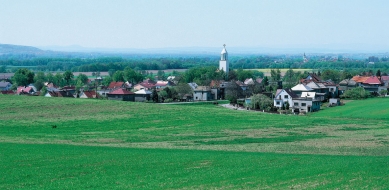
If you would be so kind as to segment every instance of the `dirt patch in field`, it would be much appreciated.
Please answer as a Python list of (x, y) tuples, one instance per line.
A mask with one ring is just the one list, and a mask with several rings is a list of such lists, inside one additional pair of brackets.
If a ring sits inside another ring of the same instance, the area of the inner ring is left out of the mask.
[(95, 139), (89, 139), (85, 140), (85, 142), (90, 143), (90, 142), (95, 143), (121, 143), (125, 141), (113, 138), (97, 138)]

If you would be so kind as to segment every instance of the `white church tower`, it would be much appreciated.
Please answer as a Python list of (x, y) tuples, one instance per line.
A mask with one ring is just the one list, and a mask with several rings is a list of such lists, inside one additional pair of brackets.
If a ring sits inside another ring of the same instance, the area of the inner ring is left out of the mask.
[(219, 70), (223, 70), (226, 74), (228, 77), (229, 68), (228, 59), (228, 55), (227, 51), (225, 47), (226, 46), (225, 44), (223, 45), (224, 47), (221, 53), (221, 58), (219, 62)]

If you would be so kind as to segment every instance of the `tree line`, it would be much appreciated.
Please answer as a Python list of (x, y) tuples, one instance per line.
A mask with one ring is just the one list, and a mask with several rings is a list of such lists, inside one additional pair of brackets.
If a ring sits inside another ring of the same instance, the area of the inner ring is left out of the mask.
[[(21, 66), (32, 67), (36, 71), (64, 71), (68, 70), (74, 72), (106, 72), (110, 70), (123, 70), (127, 67), (137, 70), (154, 70), (177, 69), (187, 69), (202, 66), (218, 66), (219, 56), (214, 56), (202, 57), (131, 57), (130, 58), (116, 57), (86, 58), (43, 58), (21, 59), (6, 59), (0, 60), (1, 71), (15, 72), (18, 69), (14, 66)], [(370, 64), (365, 60), (342, 59), (334, 60), (329, 60), (318, 57), (313, 58), (304, 64), (301, 58), (296, 56), (292, 57), (280, 56), (231, 56), (229, 61), (231, 69), (250, 69), (271, 68), (275, 69), (280, 68), (297, 68), (320, 69), (337, 69), (341, 70), (348, 69), (380, 69), (389, 73), (389, 60), (385, 58), (381, 58), (378, 62), (374, 62), (374, 64)]]

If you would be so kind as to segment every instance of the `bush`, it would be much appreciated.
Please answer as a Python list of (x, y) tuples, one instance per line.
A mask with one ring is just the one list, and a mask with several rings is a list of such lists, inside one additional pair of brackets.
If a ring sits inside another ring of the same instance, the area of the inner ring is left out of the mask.
[(251, 99), (251, 103), (247, 106), (253, 109), (262, 109), (268, 111), (270, 110), (273, 104), (273, 101), (268, 97), (262, 94), (257, 94), (250, 97)]
[(364, 99), (370, 97), (370, 92), (366, 91), (365, 89), (361, 87), (359, 87), (349, 90), (345, 91), (345, 92), (342, 96), (341, 94), (341, 98), (352, 99)]
[(164, 103), (168, 103), (173, 102), (173, 99), (169, 98), (168, 98), (164, 100)]

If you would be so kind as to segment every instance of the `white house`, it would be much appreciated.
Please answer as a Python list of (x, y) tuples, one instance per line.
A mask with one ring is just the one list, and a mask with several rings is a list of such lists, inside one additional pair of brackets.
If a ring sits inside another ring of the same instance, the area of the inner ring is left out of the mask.
[(278, 89), (276, 93), (276, 95), (274, 99), (274, 106), (281, 109), (282, 105), (286, 106), (287, 101), (290, 107), (292, 107), (293, 103), (293, 98), (298, 98), (298, 97), (292, 90), (288, 88), (289, 89)]
[(303, 93), (301, 92), (310, 92), (315, 91), (312, 88), (306, 85), (302, 84), (299, 84), (295, 86), (290, 89), (297, 95), (299, 96)]
[(295, 113), (303, 113), (312, 112), (320, 110), (320, 106), (321, 102), (318, 100), (317, 100), (310, 98), (294, 98), (293, 101), (292, 111)]

